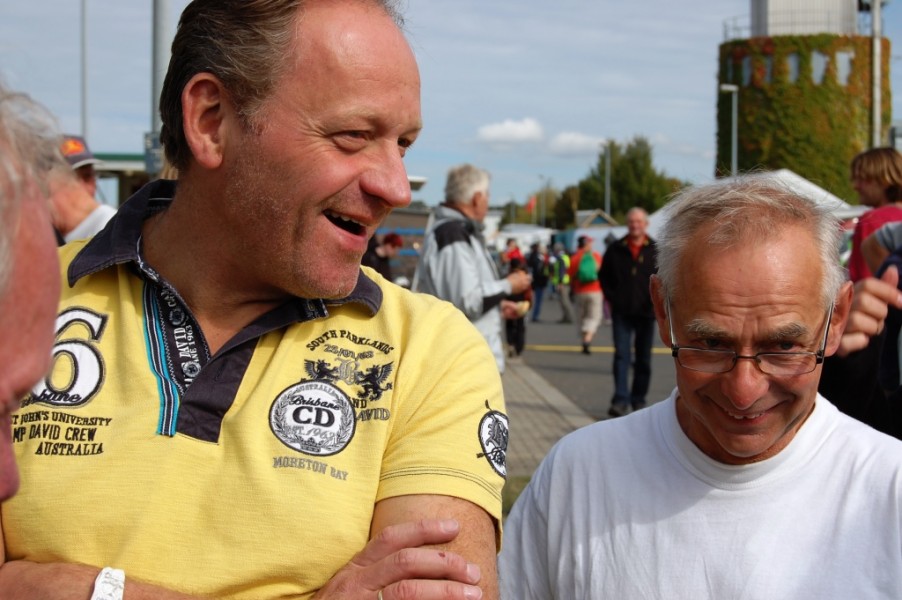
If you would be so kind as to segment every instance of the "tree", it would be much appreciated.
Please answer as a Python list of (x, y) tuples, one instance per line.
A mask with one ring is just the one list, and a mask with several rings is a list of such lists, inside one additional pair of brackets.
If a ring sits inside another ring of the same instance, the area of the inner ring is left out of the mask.
[(570, 185), (564, 189), (555, 205), (553, 214), (556, 228), (563, 229), (575, 224), (576, 212), (579, 206), (580, 192), (580, 188), (574, 185)]
[[(622, 220), (628, 210), (634, 206), (639, 206), (651, 213), (663, 206), (671, 194), (688, 184), (655, 169), (652, 158), (652, 147), (644, 137), (637, 136), (624, 147), (614, 141), (609, 144), (611, 154), (610, 203), (612, 216)], [(604, 152), (600, 152), (597, 164), (579, 184), (578, 193), (579, 209), (605, 209), (604, 195), (606, 162)]]

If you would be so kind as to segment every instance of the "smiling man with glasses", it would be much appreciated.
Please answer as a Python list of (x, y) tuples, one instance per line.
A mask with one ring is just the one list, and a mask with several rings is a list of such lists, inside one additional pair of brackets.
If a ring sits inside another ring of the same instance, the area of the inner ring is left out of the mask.
[(902, 582), (902, 444), (846, 416), (816, 392), (824, 358), (838, 351), (852, 306), (853, 290), (838, 262), (838, 223), (818, 205), (756, 175), (686, 190), (669, 204), (666, 225), (658, 237), (658, 273), (650, 282), (660, 338), (671, 346), (678, 386), (667, 400), (621, 419), (601, 422), (571, 434), (553, 449), (518, 500), (506, 524), (500, 571), (504, 598), (897, 598)]

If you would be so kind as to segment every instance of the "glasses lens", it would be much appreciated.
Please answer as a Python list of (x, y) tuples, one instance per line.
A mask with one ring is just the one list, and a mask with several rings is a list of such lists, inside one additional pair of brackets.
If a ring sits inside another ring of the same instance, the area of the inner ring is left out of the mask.
[(789, 376), (805, 374), (813, 371), (816, 365), (816, 355), (813, 353), (798, 353), (794, 354), (786, 353), (772, 353), (770, 354), (759, 354), (759, 365), (762, 371), (769, 374), (783, 376)]
[[(762, 353), (757, 355), (757, 363), (761, 371), (767, 374), (778, 376), (791, 376), (805, 374), (813, 371), (817, 363), (817, 359), (815, 353)], [(692, 370), (709, 373), (724, 373), (729, 371), (733, 368), (736, 356), (733, 352), (687, 348), (678, 348), (677, 359), (682, 367)]]
[(711, 373), (721, 373), (726, 372), (732, 369), (734, 362), (735, 354), (732, 352), (728, 352), (690, 348), (678, 348), (677, 359), (680, 365), (685, 368), (697, 371)]

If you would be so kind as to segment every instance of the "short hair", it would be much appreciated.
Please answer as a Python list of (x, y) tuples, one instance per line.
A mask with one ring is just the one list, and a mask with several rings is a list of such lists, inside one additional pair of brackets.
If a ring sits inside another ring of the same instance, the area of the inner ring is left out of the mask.
[(0, 81), (0, 176), (0, 296), (5, 294), (13, 262), (11, 254), (13, 241), (18, 227), (20, 209), (24, 199), (38, 190), (45, 199), (49, 193), (50, 179), (55, 176), (70, 177), (71, 172), (60, 151), (61, 136), (56, 120), (49, 111), (26, 94), (10, 91)]
[(851, 175), (853, 179), (875, 182), (884, 188), (888, 200), (892, 202), (902, 201), (902, 155), (893, 147), (880, 147), (867, 150), (856, 155), (851, 164)]
[[(766, 241), (778, 237), (786, 225), (799, 225), (811, 234), (817, 245), (823, 270), (822, 299), (825, 309), (832, 305), (840, 288), (846, 279), (845, 271), (840, 263), (839, 250), (842, 232), (839, 221), (828, 208), (777, 183), (760, 174), (751, 174), (685, 189), (677, 194), (665, 208), (665, 224), (658, 235), (657, 248), (658, 276), (669, 299), (680, 292), (677, 285), (683, 256), (689, 244), (701, 243), (718, 248), (728, 248), (747, 241)], [(698, 231), (712, 223), (716, 224), (702, 241), (694, 239)]]
[(648, 212), (643, 208), (638, 206), (634, 206), (628, 210), (626, 214), (628, 219), (632, 214), (641, 214), (644, 218), (645, 221), (648, 221)]
[(473, 197), (479, 192), (488, 193), (491, 178), (487, 171), (469, 164), (463, 164), (450, 169), (448, 173), (445, 188), (445, 203), (464, 205), (470, 204)]
[(398, 233), (391, 232), (384, 235), (382, 239), (382, 244), (392, 246), (398, 248), (403, 247), (403, 241), (402, 237)]
[[(255, 125), (254, 118), (293, 58), (288, 50), (292, 42), (299, 13), (310, 0), (193, 0), (182, 12), (171, 48), (171, 58), (160, 96), (161, 142), (169, 162), (179, 170), (186, 170), (192, 156), (184, 134), (181, 98), (185, 85), (198, 73), (211, 73), (222, 82), (245, 125), (251, 127)], [(381, 8), (402, 29), (403, 20), (395, 0), (353, 0)]]

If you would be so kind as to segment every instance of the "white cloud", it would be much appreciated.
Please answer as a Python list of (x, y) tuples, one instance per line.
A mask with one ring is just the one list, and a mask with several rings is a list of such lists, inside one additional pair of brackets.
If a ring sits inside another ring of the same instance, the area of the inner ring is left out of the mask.
[(561, 132), (552, 139), (549, 145), (550, 150), (554, 155), (573, 156), (580, 156), (584, 155), (593, 156), (598, 154), (601, 145), (605, 144), (605, 139), (601, 137), (587, 135), (582, 133), (574, 132)]
[(479, 127), (477, 136), (480, 141), (491, 144), (508, 144), (540, 142), (544, 139), (544, 132), (542, 126), (537, 120), (528, 117), (518, 121), (507, 119), (502, 122), (489, 124)]

